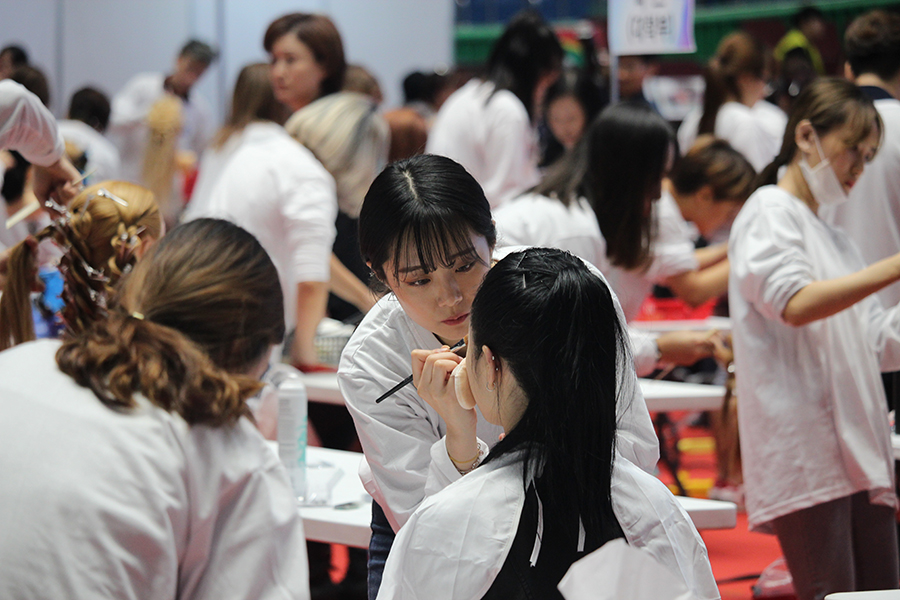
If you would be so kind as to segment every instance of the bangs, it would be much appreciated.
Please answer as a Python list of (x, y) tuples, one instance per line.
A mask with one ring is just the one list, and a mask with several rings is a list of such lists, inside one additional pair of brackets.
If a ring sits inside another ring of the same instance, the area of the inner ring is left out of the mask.
[(483, 263), (472, 243), (471, 237), (473, 232), (470, 224), (460, 217), (455, 217), (448, 214), (441, 218), (429, 218), (419, 215), (402, 230), (397, 238), (393, 252), (393, 276), (398, 279), (400, 267), (419, 266), (427, 273), (435, 271), (439, 267), (451, 267), (456, 259), (461, 258), (468, 260), (476, 259)]
[(843, 140), (849, 147), (854, 147), (870, 136), (874, 127), (878, 132), (878, 143), (876, 146), (876, 152), (880, 147), (883, 140), (884, 130), (880, 116), (872, 103), (866, 104), (861, 104), (855, 103), (852, 105), (848, 105), (844, 110), (848, 113), (846, 121), (849, 133), (848, 137)]

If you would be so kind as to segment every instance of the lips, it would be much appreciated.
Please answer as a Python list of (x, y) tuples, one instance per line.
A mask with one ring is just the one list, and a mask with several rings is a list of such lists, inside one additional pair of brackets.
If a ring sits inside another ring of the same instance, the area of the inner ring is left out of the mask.
[(469, 316), (468, 312), (461, 314), (442, 321), (442, 323), (448, 326), (456, 326), (465, 323)]

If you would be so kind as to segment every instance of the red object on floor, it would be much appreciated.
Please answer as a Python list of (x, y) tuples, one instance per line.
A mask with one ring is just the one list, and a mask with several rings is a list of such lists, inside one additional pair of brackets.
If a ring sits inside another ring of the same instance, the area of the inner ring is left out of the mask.
[[(705, 541), (713, 571), (723, 600), (749, 600), (753, 598), (751, 586), (766, 567), (782, 555), (777, 539), (774, 535), (757, 533), (747, 531), (747, 515), (739, 512), (736, 528), (731, 530), (712, 530), (702, 531), (701, 535)], [(754, 578), (728, 583), (724, 581), (752, 574)]]

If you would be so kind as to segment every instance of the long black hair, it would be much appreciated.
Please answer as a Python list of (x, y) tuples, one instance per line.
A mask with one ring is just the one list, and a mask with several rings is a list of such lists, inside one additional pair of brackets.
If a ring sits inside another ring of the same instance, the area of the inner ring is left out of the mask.
[(487, 79), (495, 85), (497, 90), (509, 90), (523, 103), (530, 117), (534, 118), (534, 92), (540, 78), (546, 74), (561, 69), (563, 54), (562, 47), (556, 35), (536, 11), (527, 10), (519, 13), (512, 19), (505, 30), (492, 49), (487, 66)]
[(470, 354), (476, 361), (485, 345), (507, 366), (527, 398), (527, 406), (521, 419), (491, 451), (488, 462), (516, 450), (524, 453), (524, 477), (537, 470), (550, 495), (542, 499), (554, 514), (581, 516), (588, 546), (607, 540), (618, 528), (611, 501), (611, 480), (615, 450), (617, 393), (621, 387), (619, 381), (628, 366), (625, 336), (608, 286), (579, 259), (564, 251), (546, 248), (534, 248), (508, 255), (489, 271), (472, 305)]
[(394, 258), (395, 276), (398, 265), (407, 248), (414, 247), (418, 263), (428, 272), (451, 263), (450, 257), (461, 250), (472, 249), (472, 259), (477, 257), (472, 247), (471, 236), (473, 232), (485, 238), (491, 249), (496, 243), (496, 233), (489, 204), (480, 185), (460, 164), (448, 158), (435, 155), (420, 155), (388, 165), (376, 178), (365, 197), (359, 216), (359, 239), (361, 256), (369, 263), (377, 279), (385, 283), (384, 264)]
[(674, 144), (674, 133), (668, 123), (645, 102), (622, 102), (606, 108), (590, 126), (574, 150), (556, 164), (534, 191), (541, 195), (557, 198), (565, 204), (580, 196), (586, 197), (595, 212), (607, 247), (607, 255), (613, 264), (626, 269), (644, 268), (649, 263), (653, 222), (646, 210), (646, 198), (649, 190), (659, 186), (665, 173), (667, 157)]

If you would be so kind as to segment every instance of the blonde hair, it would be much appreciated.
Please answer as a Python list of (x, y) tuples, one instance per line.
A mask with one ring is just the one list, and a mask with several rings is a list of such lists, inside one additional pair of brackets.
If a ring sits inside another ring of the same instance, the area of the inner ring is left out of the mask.
[(178, 142), (183, 123), (183, 102), (173, 94), (165, 93), (151, 107), (146, 119), (148, 134), (143, 160), (142, 173), (142, 183), (156, 195), (156, 199), (165, 215), (174, 214), (174, 207), (170, 207), (173, 185), (173, 181), (176, 170), (176, 158), (178, 150)]
[(257, 240), (240, 227), (223, 220), (199, 219), (173, 229), (136, 267), (124, 284), (109, 317), (92, 323), (84, 332), (65, 341), (55, 356), (60, 369), (80, 385), (90, 388), (105, 405), (117, 409), (135, 407), (134, 393), (139, 392), (159, 408), (179, 414), (190, 424), (228, 425), (249, 414), (244, 400), (261, 388), (261, 384), (245, 374), (265, 356), (270, 346), (284, 340), (283, 299), (276, 268)]
[[(104, 316), (119, 278), (132, 267), (147, 240), (160, 238), (162, 228), (161, 216), (152, 191), (128, 182), (106, 181), (86, 188), (73, 200), (67, 212), (35, 236), (38, 240), (52, 238), (64, 251), (60, 266), (65, 282), (63, 297), (65, 304), (63, 315), (69, 333), (80, 331), (90, 322)], [(36, 252), (37, 244), (26, 240), (11, 249), (8, 280), (0, 302), (0, 350), (35, 338), (29, 299), (34, 275), (37, 268)]]
[(297, 111), (284, 126), (289, 134), (310, 150), (335, 179), (340, 210), (354, 219), (358, 217), (364, 196), (375, 177), (386, 164), (390, 140), (388, 125), (381, 116), (376, 113), (376, 107), (370, 98), (359, 93), (343, 92), (324, 97)]

